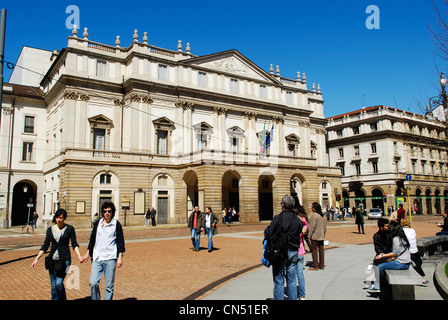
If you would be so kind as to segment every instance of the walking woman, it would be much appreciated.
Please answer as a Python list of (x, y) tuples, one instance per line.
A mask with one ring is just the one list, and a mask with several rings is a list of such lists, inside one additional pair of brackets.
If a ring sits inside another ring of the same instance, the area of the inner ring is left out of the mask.
[(310, 218), (308, 230), (308, 236), (311, 241), (312, 249), (312, 255), (313, 265), (308, 270), (315, 270), (324, 269), (324, 243), (326, 231), (326, 221), (325, 216), (322, 212), (320, 204), (314, 201), (311, 208), (313, 212)]
[(32, 269), (35, 269), (39, 259), (48, 249), (51, 242), (51, 249), (49, 255), (51, 258), (51, 262), (49, 265), (49, 272), (51, 287), (51, 300), (66, 300), (66, 292), (63, 282), (71, 262), (71, 257), (69, 243), (71, 242), (72, 247), (76, 253), (80, 262), (82, 262), (82, 258), (79, 250), (79, 246), (76, 240), (76, 235), (74, 227), (65, 223), (67, 216), (67, 212), (63, 209), (58, 209), (55, 214), (55, 224), (48, 228), (46, 233), (46, 237), (40, 251), (31, 265)]

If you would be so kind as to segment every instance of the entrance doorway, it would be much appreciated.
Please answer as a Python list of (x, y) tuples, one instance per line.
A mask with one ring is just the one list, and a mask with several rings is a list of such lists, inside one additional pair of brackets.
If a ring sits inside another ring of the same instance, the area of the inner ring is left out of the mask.
[(223, 208), (235, 208), (235, 212), (239, 212), (240, 208), (239, 207), (239, 186), (240, 176), (236, 172), (228, 171), (223, 175), (222, 182), (222, 202)]
[(168, 197), (163, 197), (159, 196), (157, 199), (157, 223), (160, 224), (166, 224), (168, 221)]
[[(18, 182), (13, 189), (13, 201), (12, 205), (11, 226), (23, 225), (26, 224), (28, 219), (32, 221), (32, 216), (35, 210), (36, 191), (34, 187), (30, 183), (24, 182)], [(29, 208), (28, 204), (32, 205)]]
[(272, 220), (273, 216), (273, 201), (272, 178), (268, 176), (261, 176), (259, 179), (259, 221), (266, 220)]

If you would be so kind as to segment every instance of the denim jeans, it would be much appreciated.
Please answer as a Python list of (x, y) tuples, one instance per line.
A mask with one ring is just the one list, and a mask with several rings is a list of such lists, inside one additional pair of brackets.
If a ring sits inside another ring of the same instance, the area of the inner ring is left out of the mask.
[(379, 275), (380, 273), (380, 279), (385, 277), (385, 270), (405, 270), (409, 269), (409, 264), (403, 264), (395, 260), (391, 261), (382, 263), (378, 265)]
[(298, 284), (297, 290), (298, 292), (298, 297), (305, 297), (305, 278), (303, 273), (304, 263), (304, 257), (303, 255), (298, 257), (297, 267), (296, 268)]
[(298, 260), (299, 259), (297, 250), (288, 250), (288, 260), (282, 263), (277, 265), (273, 265), (273, 272), (274, 288), (273, 292), (274, 296), (274, 300), (284, 300), (284, 285), (285, 279), (287, 287), (286, 292), (289, 300), (297, 300), (296, 271)]
[(193, 246), (195, 249), (199, 250), (200, 242), (200, 231), (198, 232), (196, 228), (192, 228), (191, 233), (191, 238)]
[(212, 233), (211, 228), (205, 228), (207, 236), (208, 236), (208, 250), (212, 250), (213, 248)]
[[(63, 281), (64, 281), (65, 277), (59, 277), (54, 270), (49, 271), (49, 272), (51, 288), (51, 299), (54, 300), (66, 300), (66, 293)], [(71, 260), (65, 260), (67, 268), (71, 265)]]
[(105, 289), (105, 300), (112, 300), (113, 296), (116, 265), (117, 260), (111, 259), (112, 260), (97, 261), (93, 261), (92, 264), (91, 273), (89, 283), (91, 290), (91, 300), (100, 300), (100, 289), (99, 284), (101, 276), (104, 271)]

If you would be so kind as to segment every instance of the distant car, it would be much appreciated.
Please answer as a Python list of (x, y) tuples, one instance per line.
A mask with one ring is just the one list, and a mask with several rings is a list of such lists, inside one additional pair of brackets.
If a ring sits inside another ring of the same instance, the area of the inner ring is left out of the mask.
[(371, 208), (368, 213), (368, 219), (380, 219), (382, 216), (382, 210), (378, 208)]

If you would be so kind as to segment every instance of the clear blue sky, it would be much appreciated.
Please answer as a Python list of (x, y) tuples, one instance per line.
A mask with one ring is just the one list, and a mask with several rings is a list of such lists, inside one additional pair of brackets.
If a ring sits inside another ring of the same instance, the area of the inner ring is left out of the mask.
[[(193, 55), (202, 55), (232, 49), (236, 49), (267, 72), (270, 64), (279, 65), (282, 77), (295, 78), (297, 71), (306, 72), (309, 90), (313, 82), (320, 83), (325, 101), (324, 108), (325, 116), (328, 117), (358, 109), (364, 106), (384, 105), (414, 112), (422, 112), (417, 102), (426, 102), (427, 98), (439, 94), (438, 72), (446, 70), (446, 62), (439, 57), (430, 35), (428, 23), (434, 24), (435, 11), (431, 0), (406, 1), (402, 0), (387, 0), (255, 1), (194, 1), (71, 1), (20, 1), (3, 0), (0, 7), (7, 9), (7, 20), (5, 60), (15, 63), (23, 45), (49, 50), (65, 48), (71, 31), (66, 28), (66, 21), (69, 16), (66, 12), (67, 5), (77, 5), (80, 11), (80, 35), (84, 27), (88, 27), (89, 40), (114, 45), (116, 35), (120, 35), (123, 46), (128, 46), (132, 41), (133, 30), (138, 29), (141, 41), (144, 31), (148, 32), (149, 43), (160, 47), (176, 50), (178, 39), (185, 45), (189, 41)], [(380, 10), (380, 30), (367, 30), (365, 23), (370, 14), (365, 13), (368, 5), (376, 5)], [(11, 71), (4, 65), (5, 82), (9, 80)], [(441, 6), (442, 0), (435, 0)]]

